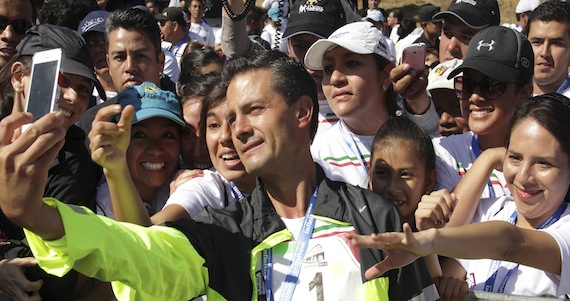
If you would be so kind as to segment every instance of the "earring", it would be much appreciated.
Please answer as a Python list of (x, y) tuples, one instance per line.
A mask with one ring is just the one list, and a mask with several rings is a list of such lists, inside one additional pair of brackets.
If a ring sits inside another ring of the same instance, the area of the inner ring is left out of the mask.
[(19, 86), (18, 86), (14, 88), (15, 92), (20, 93), (24, 90)]
[(387, 89), (386, 85), (384, 85), (382, 86), (383, 90), (384, 91), (388, 90)]

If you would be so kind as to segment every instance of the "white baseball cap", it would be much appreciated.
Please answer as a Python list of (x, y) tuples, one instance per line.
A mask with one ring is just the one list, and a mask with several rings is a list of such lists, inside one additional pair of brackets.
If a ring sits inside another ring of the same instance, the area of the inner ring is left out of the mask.
[(364, 21), (365, 21), (368, 19), (372, 20), (376, 22), (385, 22), (385, 19), (381, 11), (376, 9), (372, 10), (370, 10), (368, 11), (366, 16), (361, 19)]
[(531, 11), (533, 11), (541, 4), (540, 1), (541, 0), (520, 0), (517, 5), (515, 9), (515, 13), (519, 14), (520, 13)]
[(366, 21), (360, 21), (347, 24), (334, 31), (327, 39), (320, 39), (311, 46), (307, 52), (304, 59), (305, 64), (309, 69), (318, 70), (323, 70), (322, 62), (324, 54), (335, 47), (340, 46), (352, 52), (359, 54), (376, 54), (393, 63), (395, 62), (395, 58), (394, 54), (390, 49), (387, 39), (374, 25)]
[(454, 59), (439, 64), (430, 71), (428, 77), (428, 84), (425, 90), (442, 89), (454, 89), (454, 78), (448, 79), (449, 74), (453, 71), (463, 63), (463, 61), (458, 59)]

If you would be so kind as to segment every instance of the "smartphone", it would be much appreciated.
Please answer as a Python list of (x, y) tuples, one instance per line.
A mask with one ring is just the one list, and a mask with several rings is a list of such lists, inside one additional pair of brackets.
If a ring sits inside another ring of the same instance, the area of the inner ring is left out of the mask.
[(416, 44), (411, 44), (405, 47), (402, 51), (402, 64), (406, 63), (410, 65), (412, 69), (416, 70), (416, 73), (418, 76), (422, 74), (425, 67), (426, 49), (426, 43), (414, 43)]
[(62, 53), (62, 49), (59, 48), (38, 52), (33, 55), (32, 63), (31, 78), (27, 95), (26, 112), (31, 112), (34, 116), (34, 121), (55, 110), (57, 105), (56, 102), (60, 94), (58, 82), (61, 67)]

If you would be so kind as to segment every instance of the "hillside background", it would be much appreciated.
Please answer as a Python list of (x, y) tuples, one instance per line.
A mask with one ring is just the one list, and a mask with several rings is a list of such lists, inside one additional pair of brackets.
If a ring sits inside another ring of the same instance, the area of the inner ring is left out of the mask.
[[(397, 7), (402, 7), (404, 11), (405, 17), (412, 17), (416, 15), (418, 7), (425, 4), (430, 3), (440, 7), (443, 10), (448, 9), (447, 8), (451, 2), (450, 0), (433, 0), (429, 1), (421, 0), (381, 0), (380, 8), (381, 7), (388, 10)], [(504, 23), (516, 23), (515, 10), (518, 0), (498, 0), (500, 9), (501, 17), (501, 25)], [(260, 7), (263, 2), (263, 0), (256, 0), (256, 5)], [(358, 0), (359, 9), (362, 8), (362, 1), (368, 1), (366, 0)]]
[[(451, 2), (450, 0), (433, 0), (429, 1), (417, 0), (381, 0), (380, 7), (388, 10), (397, 7), (402, 7), (404, 11), (405, 17), (413, 17), (417, 12), (418, 7), (422, 5), (430, 3), (434, 5), (439, 6), (443, 10), (447, 9), (447, 8)], [(498, 0), (500, 10), (501, 18), (501, 25), (504, 23), (516, 23), (515, 10), (518, 0)], [(361, 0), (359, 0), (359, 5), (361, 5)]]

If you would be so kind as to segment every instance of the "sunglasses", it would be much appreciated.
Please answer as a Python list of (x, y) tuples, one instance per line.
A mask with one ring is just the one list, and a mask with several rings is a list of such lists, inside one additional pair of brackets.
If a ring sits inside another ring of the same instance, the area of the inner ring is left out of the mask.
[(15, 33), (21, 35), (25, 35), (26, 31), (32, 27), (33, 25), (31, 22), (23, 19), (10, 19), (4, 16), (0, 16), (0, 31), (4, 31), (7, 27), (7, 26), (12, 25), (13, 29)]
[(495, 100), (503, 95), (509, 82), (501, 82), (486, 76), (481, 82), (477, 82), (471, 78), (466, 76), (459, 76), (454, 79), (454, 87), (456, 94), (459, 99), (468, 99), (473, 93), (476, 87), (479, 87), (479, 94), (488, 100)]

